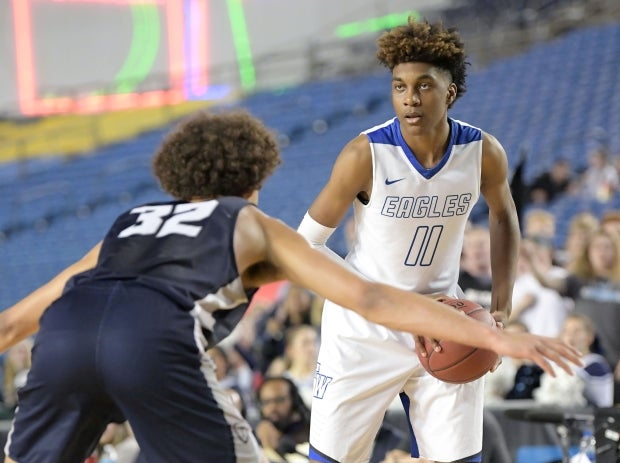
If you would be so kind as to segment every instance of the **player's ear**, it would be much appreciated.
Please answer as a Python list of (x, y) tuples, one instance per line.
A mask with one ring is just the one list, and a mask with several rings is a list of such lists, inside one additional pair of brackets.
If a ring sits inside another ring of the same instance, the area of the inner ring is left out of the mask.
[(448, 106), (449, 106), (455, 101), (458, 90), (456, 84), (452, 83), (448, 86), (447, 99), (446, 101)]

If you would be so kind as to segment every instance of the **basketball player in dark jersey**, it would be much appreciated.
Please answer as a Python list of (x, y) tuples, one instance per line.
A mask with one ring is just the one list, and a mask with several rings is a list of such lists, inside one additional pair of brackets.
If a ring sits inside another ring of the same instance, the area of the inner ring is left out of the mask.
[(151, 463), (242, 462), (265, 461), (251, 429), (216, 381), (212, 364), (205, 360), (205, 350), (226, 337), (239, 321), (259, 285), (285, 278), (355, 311), (370, 320), (397, 329), (495, 350), (499, 353), (534, 360), (551, 373), (551, 360), (570, 371), (569, 362), (580, 363), (577, 352), (557, 340), (522, 334), (510, 335), (461, 315), (446, 306), (427, 297), (364, 280), (310, 247), (304, 238), (283, 223), (262, 213), (255, 205), (259, 188), (281, 160), (274, 137), (258, 120), (243, 112), (212, 114), (202, 112), (185, 121), (167, 137), (153, 159), (153, 169), (163, 189), (177, 199), (169, 202), (139, 205), (118, 216), (101, 243), (52, 280), (0, 314), (0, 351), (37, 331), (31, 367), (5, 448), (7, 462), (31, 463), (82, 462), (91, 453), (108, 422), (129, 420), (140, 447), (142, 459)]

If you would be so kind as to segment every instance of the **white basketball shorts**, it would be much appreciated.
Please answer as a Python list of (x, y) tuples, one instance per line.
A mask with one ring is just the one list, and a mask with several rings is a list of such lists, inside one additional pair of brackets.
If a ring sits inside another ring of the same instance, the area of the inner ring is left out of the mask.
[(437, 461), (453, 461), (481, 453), (484, 381), (480, 380), (461, 385), (444, 383), (430, 376), (420, 365), (415, 352), (413, 335), (388, 329), (380, 325), (370, 323), (354, 312), (326, 301), (323, 313), (321, 343), (315, 378), (310, 437), (311, 457), (323, 462), (358, 463), (367, 462), (370, 457), (375, 436), (382, 423), (386, 410), (399, 393), (405, 393), (401, 396), (411, 427), (413, 456), (420, 456)]

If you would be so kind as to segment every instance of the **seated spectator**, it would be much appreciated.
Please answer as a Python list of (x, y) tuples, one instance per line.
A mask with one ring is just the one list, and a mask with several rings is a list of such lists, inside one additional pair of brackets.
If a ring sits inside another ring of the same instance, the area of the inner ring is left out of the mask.
[(539, 205), (543, 205), (553, 201), (560, 195), (567, 192), (571, 186), (572, 176), (571, 165), (565, 158), (558, 158), (553, 163), (549, 170), (542, 173), (529, 185), (528, 198), (529, 202)]
[(15, 407), (17, 403), (17, 398), (18, 390), (25, 384), (27, 375), (31, 365), (31, 351), (33, 344), (32, 338), (27, 338), (10, 348), (6, 353), (3, 366), (3, 394), (5, 406), (9, 408)]
[(607, 150), (603, 148), (598, 148), (591, 151), (588, 156), (588, 167), (579, 179), (580, 183), (580, 192), (587, 198), (595, 199), (601, 202), (607, 202), (618, 189), (620, 182), (619, 174), (614, 165), (610, 162)]
[(264, 312), (256, 323), (257, 342), (259, 346), (260, 371), (264, 373), (274, 359), (284, 354), (285, 339), (284, 334), (289, 327), (304, 324), (316, 326), (320, 323), (320, 316), (316, 313), (318, 300), (312, 293), (305, 289), (292, 284), (288, 283), (283, 287), (283, 294), (269, 311)]
[(563, 249), (556, 252), (554, 258), (564, 267), (568, 267), (582, 254), (583, 250), (587, 243), (591, 234), (599, 228), (599, 220), (591, 212), (583, 212), (575, 215), (570, 220), (567, 234)]
[(215, 371), (216, 377), (225, 390), (234, 390), (239, 394), (243, 404), (248, 404), (244, 411), (244, 417), (251, 422), (256, 422), (259, 417), (259, 412), (253, 405), (254, 377), (254, 373), (250, 367), (235, 349), (234, 345), (229, 346), (223, 343), (213, 347), (207, 351), (208, 356), (212, 359), (215, 364)]
[(535, 240), (523, 240), (521, 244), (522, 250), (518, 261), (517, 270), (513, 291), (511, 320), (518, 320), (525, 324), (529, 332), (534, 334), (555, 337), (559, 335), (566, 315), (572, 306), (572, 300), (563, 297), (554, 289), (544, 287), (532, 272), (524, 252), (536, 253), (538, 259), (545, 272), (560, 277), (565, 277), (567, 273), (565, 269), (554, 266), (552, 261), (553, 249), (551, 242), (544, 238), (539, 238)]
[(556, 217), (551, 213), (545, 210), (539, 208), (535, 208), (529, 210), (526, 214), (524, 220), (523, 233), (525, 237), (536, 239), (543, 239), (552, 242), (556, 234)]
[(613, 234), (620, 239), (620, 210), (613, 209), (605, 212), (602, 216), (600, 220), (600, 225), (603, 229), (611, 234)]
[(286, 454), (299, 454), (299, 444), (305, 444), (309, 441), (310, 419), (310, 410), (305, 404), (293, 382), (288, 378), (281, 376), (266, 378), (257, 391), (257, 400), (261, 414), (261, 419), (255, 428), (256, 435), (267, 454), (274, 453), (286, 461)]
[(134, 463), (138, 462), (139, 456), (139, 448), (128, 421), (121, 423), (111, 423), (107, 426), (100, 439), (96, 449), (91, 456), (83, 463), (108, 463), (112, 461), (115, 463)]
[(302, 324), (288, 329), (285, 335), (285, 352), (283, 356), (274, 360), (267, 371), (268, 376), (282, 375), (292, 380), (296, 385), (307, 406), (311, 408), (311, 402), (313, 394), (313, 383), (318, 355), (319, 342), (317, 329), (310, 325)]
[(591, 351), (596, 335), (594, 325), (587, 316), (576, 314), (570, 314), (564, 322), (561, 338), (568, 344), (582, 352), (584, 367), (573, 366), (576, 375), (570, 376), (563, 372), (558, 372), (555, 378), (546, 373), (542, 375), (540, 388), (534, 393), (535, 399), (539, 402), (550, 405), (567, 406), (583, 406), (590, 405), (598, 407), (609, 407), (613, 405), (614, 383), (613, 373), (607, 360), (601, 355)]

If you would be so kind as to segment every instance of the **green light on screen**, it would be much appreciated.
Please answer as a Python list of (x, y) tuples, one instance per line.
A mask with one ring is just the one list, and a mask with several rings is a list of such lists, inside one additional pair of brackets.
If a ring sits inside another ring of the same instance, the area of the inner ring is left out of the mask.
[(115, 77), (116, 89), (117, 93), (130, 93), (134, 91), (138, 84), (146, 78), (152, 69), (159, 48), (160, 36), (160, 29), (159, 14), (156, 6), (148, 4), (136, 4), (131, 6), (131, 10), (133, 18), (133, 37), (128, 55), (121, 69)]
[(246, 89), (250, 89), (254, 87), (256, 83), (255, 70), (251, 50), (249, 37), (246, 25), (243, 7), (241, 0), (227, 0), (227, 4), (229, 15), (237, 57), (241, 83), (242, 88)]
[(410, 12), (397, 13), (369, 19), (368, 20), (348, 23), (338, 26), (335, 31), (335, 35), (340, 38), (346, 38), (375, 32), (393, 28), (402, 25), (407, 24), (409, 16), (412, 16), (416, 21), (420, 20), (421, 16), (418, 11), (408, 11)]

